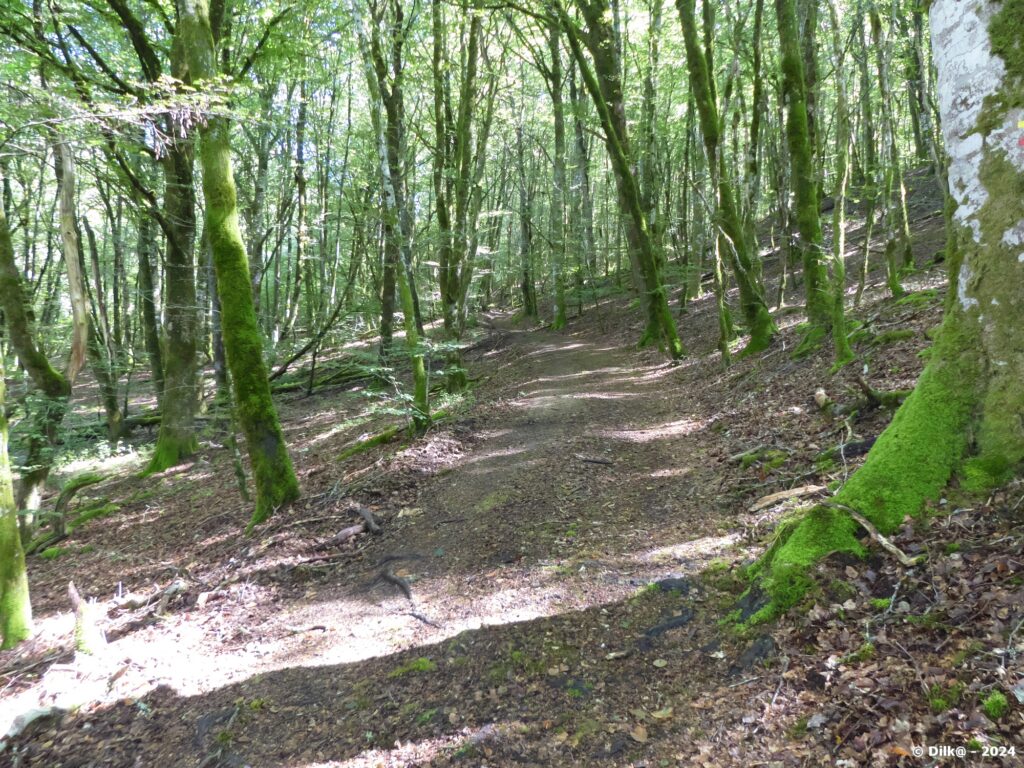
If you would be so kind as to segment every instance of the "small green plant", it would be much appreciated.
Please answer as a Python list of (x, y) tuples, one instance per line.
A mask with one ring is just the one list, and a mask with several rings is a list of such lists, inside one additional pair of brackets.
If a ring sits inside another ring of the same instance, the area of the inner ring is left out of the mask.
[(945, 545), (944, 549), (946, 554), (951, 554), (959, 552), (961, 550), (961, 546), (959, 542), (950, 542)]
[(873, 609), (882, 611), (888, 609), (892, 603), (891, 598), (873, 598), (870, 602)]
[(436, 670), (437, 666), (435, 662), (425, 657), (421, 657), (411, 661), (406, 664), (396, 668), (389, 673), (389, 678), (396, 678), (410, 673), (419, 672), (430, 672)]
[(898, 306), (911, 306), (918, 307), (923, 306), (938, 300), (938, 292), (934, 289), (927, 289), (925, 290), (909, 293), (899, 299), (894, 303)]
[(953, 657), (951, 662), (953, 667), (959, 667), (966, 661), (984, 649), (983, 644), (978, 641), (972, 641), (967, 646), (956, 653)]
[(929, 706), (933, 713), (940, 714), (956, 707), (959, 703), (964, 690), (964, 685), (958, 681), (948, 686), (942, 686), (937, 684), (930, 687), (928, 693), (928, 700)]
[(247, 705), (250, 710), (255, 711), (259, 711), (264, 709), (267, 705), (266, 700), (261, 698), (255, 698), (250, 700)]
[(1005, 695), (1000, 691), (993, 691), (982, 701), (982, 707), (989, 718), (993, 720), (999, 720), (1009, 711), (1009, 704)]
[(429, 724), (435, 717), (437, 713), (437, 708), (433, 708), (426, 710), (418, 715), (415, 722), (417, 726), (423, 726)]
[(55, 560), (69, 553), (69, 549), (58, 546), (51, 546), (40, 552), (40, 557), (46, 560)]
[(879, 346), (898, 342), (915, 338), (917, 336), (917, 332), (911, 329), (896, 329), (884, 332), (876, 336), (873, 341), (874, 344)]
[(233, 740), (233, 734), (228, 730), (222, 730), (217, 733), (215, 740), (220, 746), (225, 747), (229, 746)]
[(868, 661), (874, 657), (875, 651), (875, 645), (868, 641), (861, 645), (859, 649), (853, 653), (848, 655), (843, 659), (843, 663), (849, 664), (852, 663), (862, 663)]
[(796, 741), (802, 740), (807, 735), (809, 718), (808, 716), (804, 715), (797, 719), (787, 730), (787, 734), (790, 739)]

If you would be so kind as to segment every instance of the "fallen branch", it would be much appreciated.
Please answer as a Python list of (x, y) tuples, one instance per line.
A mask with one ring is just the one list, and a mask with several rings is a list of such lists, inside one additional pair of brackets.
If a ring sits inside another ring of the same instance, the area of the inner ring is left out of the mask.
[(367, 507), (360, 505), (356, 505), (352, 510), (362, 517), (365, 523), (366, 529), (375, 534), (380, 533), (382, 529), (380, 527), (377, 523), (372, 513)]
[(391, 584), (397, 587), (405, 596), (408, 600), (412, 601), (412, 595), (411, 588), (408, 581), (394, 573), (394, 563), (390, 563), (378, 573), (377, 582), (383, 581)]
[(285, 627), (286, 631), (291, 635), (302, 634), (307, 632), (318, 631), (327, 632), (328, 628), (323, 625), (314, 625), (307, 627)]
[(384, 430), (379, 433), (358, 441), (343, 451), (338, 456), (339, 461), (345, 460), (374, 447), (388, 442), (404, 428), (401, 426), (394, 426)]
[(28, 555), (34, 554), (54, 545), (68, 537), (66, 515), (67, 509), (75, 495), (81, 490), (87, 487), (102, 482), (106, 477), (95, 473), (84, 473), (68, 480), (63, 487), (56, 502), (54, 509), (47, 517), (50, 519), (51, 531), (30, 544), (26, 551)]
[(602, 465), (614, 465), (613, 461), (608, 459), (597, 457), (591, 457), (578, 454), (575, 454), (575, 458), (582, 462), (586, 463)]
[(824, 502), (824, 505), (830, 507), (844, 511), (856, 522), (866, 530), (871, 538), (875, 541), (886, 551), (894, 557), (905, 567), (914, 567), (924, 560), (925, 556), (910, 557), (897, 547), (879, 532), (871, 522), (853, 508), (845, 505), (833, 502)]
[(346, 543), (356, 536), (366, 531), (367, 527), (365, 521), (343, 529), (334, 536), (317, 546), (317, 549), (322, 550), (332, 548)]
[(423, 615), (414, 611), (409, 611), (404, 614), (414, 618), (432, 627), (440, 629), (443, 627)]
[(774, 505), (779, 502), (823, 492), (827, 490), (824, 486), (816, 485), (807, 485), (774, 493), (760, 498), (748, 507), (748, 512), (756, 512)]

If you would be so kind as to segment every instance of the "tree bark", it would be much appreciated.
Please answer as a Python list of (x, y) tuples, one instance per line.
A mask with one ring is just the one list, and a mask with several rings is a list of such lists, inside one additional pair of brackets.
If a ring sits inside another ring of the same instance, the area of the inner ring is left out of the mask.
[[(272, 398), (262, 347), (262, 339), (254, 310), (247, 255), (238, 224), (237, 197), (231, 160), (229, 124), (223, 116), (210, 114), (200, 131), (204, 194), (208, 228), (221, 305), (222, 334), (240, 421), (246, 439), (256, 490), (256, 506), (247, 530), (263, 522), (279, 508), (298, 498), (299, 488)], [(185, 48), (194, 85), (198, 87), (217, 75), (214, 40), (210, 24), (209, 7), (206, 0), (179, 0), (178, 34)]]
[(957, 258), (949, 264), (954, 298), (949, 302), (931, 357), (915, 388), (873, 446), (864, 463), (827, 506), (817, 507), (785, 533), (760, 564), (773, 603), (767, 613), (786, 609), (802, 596), (807, 584), (806, 569), (818, 559), (837, 550), (862, 554), (855, 522), (845, 510), (852, 509), (885, 534), (897, 529), (908, 515), (916, 515), (926, 501), (938, 499), (954, 472), (959, 472), (961, 488), (982, 493), (1011, 479), (1024, 460), (1024, 348), (1020, 343), (1021, 312), (1024, 305), (1024, 155), (1018, 141), (1024, 82), (1024, 60), (1021, 56), (1021, 2), (933, 0), (930, 16), (943, 133), (950, 162), (950, 187), (957, 204), (954, 220), (959, 247)]

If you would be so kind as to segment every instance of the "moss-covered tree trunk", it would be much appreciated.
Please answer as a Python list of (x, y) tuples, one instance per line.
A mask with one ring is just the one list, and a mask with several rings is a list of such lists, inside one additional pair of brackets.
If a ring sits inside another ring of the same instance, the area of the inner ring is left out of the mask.
[(883, 29), (881, 18), (876, 8), (871, 7), (870, 18), (881, 100), (882, 128), (888, 152), (888, 162), (885, 169), (885, 187), (889, 205), (887, 219), (889, 232), (886, 253), (890, 289), (895, 296), (903, 292), (899, 284), (897, 274), (900, 268), (913, 267), (913, 254), (903, 170), (898, 141), (894, 99), (891, 88), (890, 61), (891, 57), (889, 40)]
[[(798, 351), (806, 351), (818, 345), (834, 329), (837, 310), (842, 311), (842, 305), (835, 297), (835, 290), (842, 291), (844, 287), (831, 285), (823, 260), (823, 239), (821, 227), (818, 191), (820, 180), (815, 170), (813, 140), (810, 132), (806, 83), (795, 0), (775, 0), (780, 43), (783, 100), (787, 109), (786, 130), (795, 196), (795, 216), (800, 237), (798, 247), (803, 267), (806, 296), (806, 310), (810, 328)], [(841, 323), (837, 331), (843, 332)]]
[[(8, 449), (8, 433), (5, 406), (5, 384), (2, 355), (0, 357), (0, 642), (0, 649), (9, 649), (28, 637), (31, 631), (31, 609), (22, 540), (19, 528)], [(13, 247), (3, 205), (0, 205), (0, 304), (7, 318), (13, 346), (17, 352), (20, 345), (31, 359), (38, 354), (34, 362), (42, 364), (53, 376), (55, 381), (64, 379), (49, 367), (48, 361), (37, 352), (30, 336), (26, 347), (24, 338), (27, 328), (20, 273), (15, 268)], [(21, 344), (15, 344), (13, 340), (16, 331), (23, 335)], [(13, 309), (18, 317), (12, 321), (9, 308)], [(12, 300), (18, 302), (17, 307), (11, 307)]]
[[(32, 628), (32, 614), (26, 568), (25, 556), (19, 532), (8, 448), (8, 427), (4, 409), (5, 401), (5, 383), (2, 357), (0, 357), (0, 650), (10, 649), (30, 636)], [(7, 231), (6, 219), (0, 209), (0, 229)], [(9, 235), (0, 235), (7, 238), (9, 243)]]
[(532, 203), (528, 183), (523, 122), (525, 118), (522, 106), (519, 107), (519, 119), (516, 126), (516, 144), (518, 179), (519, 218), (519, 230), (520, 290), (523, 303), (523, 316), (527, 318), (537, 317), (538, 311), (533, 272), (532, 226)]
[[(262, 340), (254, 309), (247, 255), (239, 227), (237, 198), (231, 160), (229, 123), (221, 114), (209, 114), (201, 130), (200, 154), (207, 224), (221, 305), (221, 323), (227, 361), (233, 384), (238, 417), (245, 435), (256, 489), (256, 505), (248, 530), (267, 519), (274, 511), (298, 498), (299, 488), (272, 398), (262, 347)], [(185, 50), (194, 85), (199, 87), (217, 75), (214, 40), (210, 24), (209, 7), (206, 0), (179, 0), (178, 34)]]
[(158, 403), (162, 402), (164, 387), (162, 353), (159, 337), (159, 323), (156, 309), (154, 276), (152, 260), (152, 221), (148, 214), (144, 213), (139, 216), (137, 253), (138, 263), (138, 286), (141, 321), (144, 343), (149, 360), (152, 378), (152, 387)]
[(785, 608), (800, 596), (809, 565), (833, 551), (861, 553), (855, 523), (845, 508), (856, 510), (885, 534), (895, 530), (907, 516), (917, 514), (925, 502), (936, 499), (956, 472), (963, 487), (980, 491), (1007, 481), (1024, 463), (1024, 350), (1019, 339), (1024, 310), (1024, 153), (1019, 143), (1019, 122), (1024, 114), (1024, 0), (983, 1), (933, 0), (930, 16), (942, 127), (949, 159), (950, 187), (957, 204), (954, 220), (959, 256), (949, 263), (953, 299), (949, 304), (930, 359), (915, 388), (871, 450), (864, 464), (836, 494), (833, 504), (816, 508), (788, 530), (760, 563), (774, 602), (769, 612)]
[(554, 294), (552, 329), (559, 330), (566, 325), (565, 267), (566, 247), (565, 205), (566, 201), (566, 145), (563, 88), (561, 30), (557, 20), (551, 19), (548, 32), (549, 53), (551, 60), (548, 76), (554, 123), (554, 151), (552, 173), (553, 187), (551, 197), (552, 236), (551, 241), (552, 261), (551, 265)]
[(691, 84), (714, 188), (716, 222), (719, 233), (717, 247), (720, 255), (731, 267), (739, 289), (741, 306), (750, 336), (745, 352), (750, 353), (762, 350), (769, 345), (777, 330), (766, 305), (753, 263), (751, 245), (748, 239), (749, 227), (744, 226), (738, 209), (735, 191), (729, 177), (721, 148), (721, 124), (710, 57), (711, 49), (710, 43), (714, 23), (710, 5), (705, 4), (704, 30), (706, 46), (702, 49), (699, 39), (695, 11), (695, 0), (677, 0), (677, 8), (680, 14)]
[[(624, 99), (616, 38), (606, 0), (577, 0), (577, 4), (586, 22), (586, 29), (580, 29), (558, 2), (554, 5), (585, 86), (597, 110), (606, 146), (614, 173), (621, 211), (624, 215), (632, 262), (640, 277), (642, 301), (647, 311), (647, 324), (639, 345), (653, 344), (664, 345), (672, 359), (682, 358), (684, 351), (667, 298), (667, 292), (661, 276), (661, 258), (653, 241), (644, 210), (642, 196), (631, 161)], [(593, 61), (592, 67), (583, 50), (584, 44)]]
[[(164, 180), (163, 214), (167, 223), (164, 280), (165, 311), (163, 369), (163, 386), (160, 427), (153, 455), (146, 469), (145, 474), (155, 473), (176, 465), (193, 455), (198, 448), (195, 426), (195, 417), (198, 407), (197, 351), (199, 330), (199, 312), (196, 289), (194, 248), (196, 223), (196, 204), (194, 186), (194, 150), (192, 137), (182, 136), (181, 127), (172, 123), (168, 127), (172, 140), (162, 161)], [(171, 47), (171, 74), (183, 83), (190, 81), (185, 52), (179, 39)]]
[(397, 265), (395, 278), (402, 309), (406, 343), (413, 375), (413, 410), (411, 419), (414, 433), (421, 434), (430, 424), (427, 373), (416, 318), (414, 286), (412, 282), (412, 213), (408, 208), (405, 163), (406, 156), (405, 115), (403, 84), (405, 71), (403, 56), (403, 12), (400, 2), (394, 4), (394, 17), (387, 26), (393, 33), (390, 55), (386, 57), (379, 29), (380, 18), (373, 17), (371, 30), (366, 30), (357, 0), (353, 0), (350, 6), (356, 27), (360, 51), (364, 62), (367, 84), (371, 99), (371, 121), (374, 129), (376, 157), (384, 206), (384, 236), (385, 262), (394, 261)]
[(853, 360), (854, 356), (847, 336), (845, 317), (845, 292), (846, 280), (845, 257), (846, 198), (850, 172), (849, 163), (851, 133), (847, 89), (845, 78), (845, 53), (842, 43), (842, 25), (836, 0), (829, 0), (828, 6), (832, 30), (832, 48), (836, 77), (836, 112), (835, 116), (836, 150), (835, 185), (832, 191), (834, 202), (832, 221), (832, 259), (833, 299), (832, 334), (836, 366), (841, 366)]

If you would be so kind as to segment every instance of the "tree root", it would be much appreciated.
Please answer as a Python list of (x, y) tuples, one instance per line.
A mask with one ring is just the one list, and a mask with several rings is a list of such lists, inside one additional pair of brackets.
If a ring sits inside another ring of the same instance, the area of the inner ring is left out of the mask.
[(383, 581), (391, 584), (397, 587), (405, 596), (408, 600), (412, 601), (412, 592), (408, 581), (394, 573), (394, 566), (392, 562), (385, 566), (378, 574), (377, 582)]
[(822, 505), (846, 512), (851, 518), (865, 529), (871, 538), (875, 541), (887, 552), (895, 558), (904, 567), (913, 567), (919, 564), (926, 558), (923, 554), (916, 557), (910, 557), (897, 547), (878, 531), (873, 524), (857, 511), (847, 505), (825, 501)]

